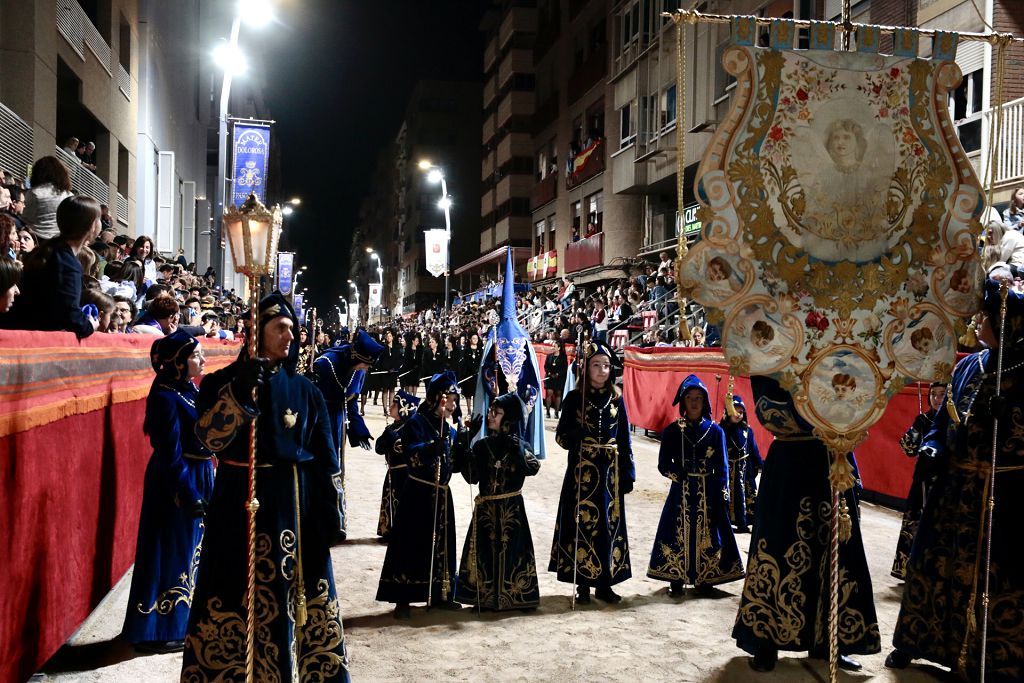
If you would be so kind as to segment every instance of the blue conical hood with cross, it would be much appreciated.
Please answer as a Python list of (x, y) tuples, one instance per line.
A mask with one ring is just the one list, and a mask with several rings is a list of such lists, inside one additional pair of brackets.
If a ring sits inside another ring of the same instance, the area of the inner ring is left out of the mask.
[[(515, 391), (526, 406), (528, 414), (526, 418), (526, 435), (536, 457), (544, 459), (543, 412), (535, 409), (542, 395), (539, 369), (536, 356), (527, 333), (518, 322), (514, 286), (514, 272), (511, 246), (506, 253), (505, 275), (502, 292), (501, 318), (496, 327), (491, 330), (483, 350), (473, 413), (484, 415), (493, 399), (509, 391)], [(486, 435), (484, 429), (476, 438)]]

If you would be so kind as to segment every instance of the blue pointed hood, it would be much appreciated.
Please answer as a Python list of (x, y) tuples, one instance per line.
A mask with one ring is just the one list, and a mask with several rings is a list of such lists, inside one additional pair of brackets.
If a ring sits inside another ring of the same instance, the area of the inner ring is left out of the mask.
[(508, 248), (506, 258), (506, 267), (502, 293), (501, 318), (496, 329), (495, 353), (497, 364), (510, 390), (519, 387), (524, 365), (528, 357), (526, 349), (529, 342), (529, 337), (525, 330), (518, 324), (514, 288), (514, 272), (511, 248)]
[(690, 374), (680, 385), (673, 401), (673, 405), (678, 405), (680, 416), (685, 416), (685, 405), (683, 399), (686, 392), (691, 388), (695, 388), (702, 392), (704, 400), (703, 416), (711, 420), (711, 408), (708, 390), (705, 384), (694, 374)]

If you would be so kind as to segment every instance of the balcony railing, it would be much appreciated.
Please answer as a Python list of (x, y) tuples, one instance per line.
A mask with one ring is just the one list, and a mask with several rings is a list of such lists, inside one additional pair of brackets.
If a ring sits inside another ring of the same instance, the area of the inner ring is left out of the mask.
[(124, 96), (130, 101), (132, 99), (130, 75), (122, 65), (118, 63), (116, 66), (116, 75), (118, 87)]
[(575, 102), (593, 86), (606, 76), (607, 70), (607, 44), (595, 48), (585, 62), (569, 77), (567, 93), (569, 103)]
[(109, 204), (110, 195), (108, 184), (91, 171), (82, 166), (77, 157), (66, 152), (61, 147), (56, 147), (55, 155), (63, 161), (68, 170), (71, 177), (72, 187), (76, 194), (83, 194), (91, 197), (104, 204)]
[(565, 273), (571, 273), (603, 264), (603, 233), (598, 233), (589, 237), (567, 244), (565, 251)]
[(5, 106), (0, 103), (0, 167), (12, 173), (18, 178), (26, 177), (29, 167), (33, 162), (33, 141), (34, 137), (33, 128)]
[(119, 191), (116, 195), (116, 220), (120, 223), (126, 226), (128, 225), (128, 201)]
[(534, 187), (531, 193), (531, 211), (536, 209), (554, 200), (557, 196), (557, 180), (558, 176), (557, 172), (549, 172), (547, 176), (538, 182)]
[[(996, 130), (996, 138), (1002, 141), (997, 155), (995, 184), (997, 187), (1024, 178), (1024, 155), (1021, 150), (1024, 146), (1024, 97), (1003, 105), (1001, 130)], [(981, 138), (988, 145), (988, 126), (995, 125), (995, 109), (990, 109), (985, 112), (985, 128)], [(981, 179), (983, 183), (987, 180), (985, 168), (988, 156), (983, 153), (982, 168), (983, 177)]]
[(79, 56), (85, 59), (84, 46), (88, 48), (96, 57), (100, 64), (108, 73), (112, 73), (112, 52), (110, 47), (86, 14), (81, 5), (75, 0), (58, 0), (57, 9), (57, 27), (60, 32)]
[(571, 189), (605, 170), (605, 140), (598, 140), (573, 157), (571, 169), (567, 172), (566, 181), (566, 188)]

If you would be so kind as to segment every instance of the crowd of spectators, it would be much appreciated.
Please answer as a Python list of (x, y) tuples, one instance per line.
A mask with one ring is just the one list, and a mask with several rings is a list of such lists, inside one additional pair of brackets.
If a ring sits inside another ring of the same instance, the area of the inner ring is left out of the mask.
[(45, 156), (33, 165), (27, 190), (4, 173), (0, 190), (0, 328), (12, 329), (73, 331), (80, 339), (95, 333), (164, 335), (181, 328), (198, 337), (232, 338), (242, 325), (239, 317), (245, 305), (231, 292), (221, 294), (214, 286), (216, 274), (209, 268), (201, 277), (195, 273), (195, 264), (189, 264), (180, 249), (173, 259), (158, 254), (150, 237), (118, 234), (106, 208), (90, 197), (72, 194), (69, 174), (61, 159)]
[(96, 144), (91, 141), (83, 141), (76, 137), (72, 136), (67, 139), (62, 149), (69, 155), (75, 157), (83, 167), (95, 172), (97, 168), (95, 158)]

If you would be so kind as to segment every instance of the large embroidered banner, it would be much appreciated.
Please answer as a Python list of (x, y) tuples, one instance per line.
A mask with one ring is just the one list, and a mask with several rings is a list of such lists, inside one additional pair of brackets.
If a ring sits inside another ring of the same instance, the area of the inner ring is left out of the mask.
[[(824, 49), (799, 50), (753, 47), (753, 19), (736, 18), (733, 44), (723, 55), (724, 68), (737, 80), (731, 111), (719, 127), (698, 168), (695, 190), (701, 204), (702, 238), (684, 260), (680, 283), (688, 295), (709, 308), (709, 319), (721, 327), (726, 357), (734, 374), (773, 376), (792, 392), (797, 408), (835, 451), (848, 450), (866, 438), (868, 428), (881, 417), (891, 396), (910, 380), (946, 381), (954, 364), (957, 321), (978, 309), (977, 219), (984, 207), (982, 188), (959, 143), (948, 115), (947, 95), (962, 79), (953, 60), (957, 38), (950, 33), (936, 36), (932, 59), (831, 50), (835, 29), (825, 24), (811, 28), (811, 43)], [(917, 55), (916, 35), (897, 35), (896, 44), (906, 55)], [(773, 27), (773, 45), (792, 43), (792, 32), (780, 23)], [(877, 35), (863, 35), (866, 48)]]

